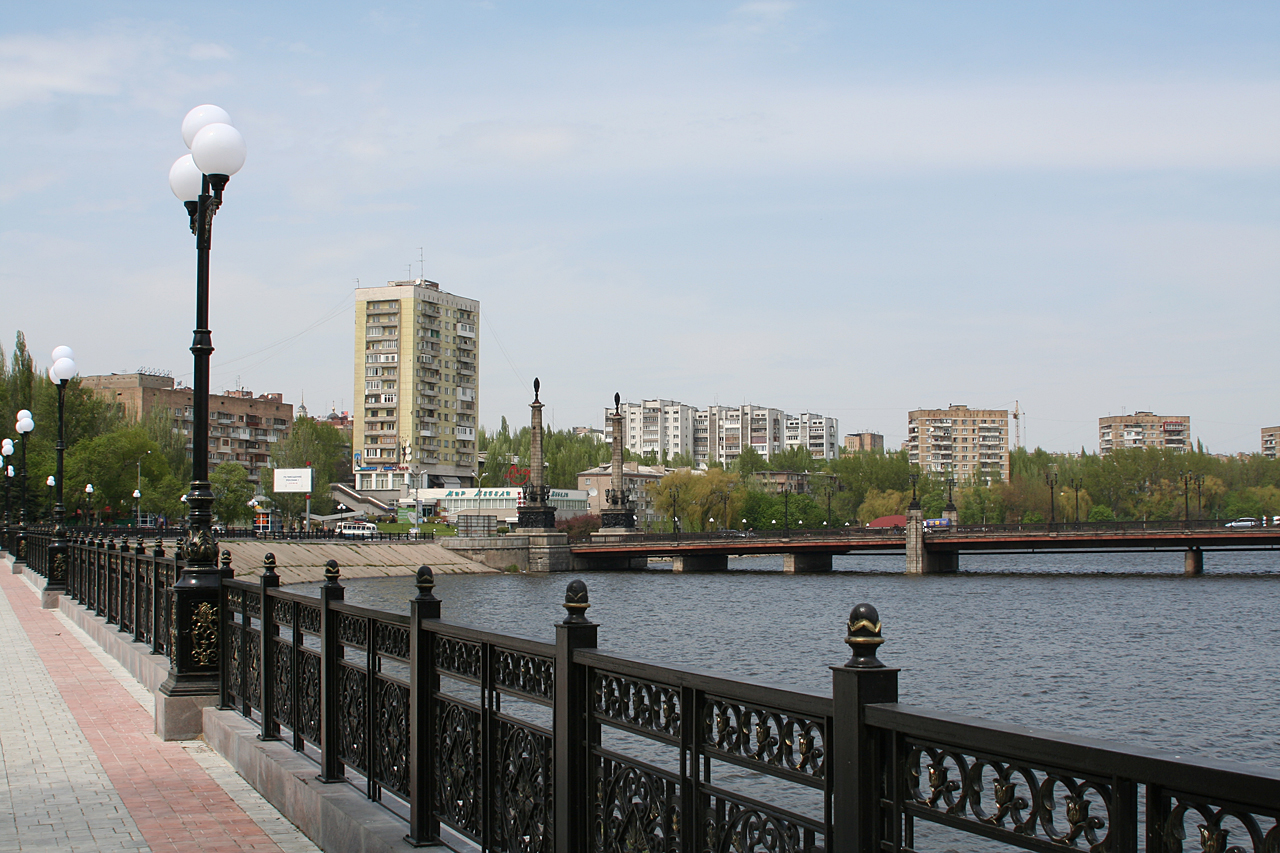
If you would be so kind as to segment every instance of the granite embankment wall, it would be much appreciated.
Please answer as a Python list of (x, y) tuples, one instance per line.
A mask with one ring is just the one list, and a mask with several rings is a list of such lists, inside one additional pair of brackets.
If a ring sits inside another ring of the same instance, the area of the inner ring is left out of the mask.
[(323, 581), (325, 563), (332, 559), (339, 565), (342, 578), (406, 576), (414, 574), (419, 566), (428, 565), (437, 574), (460, 573), (492, 573), (496, 570), (432, 542), (353, 543), (348, 542), (230, 541), (219, 543), (219, 547), (231, 553), (233, 570), (236, 578), (260, 576), (265, 553), (273, 553), (282, 584)]

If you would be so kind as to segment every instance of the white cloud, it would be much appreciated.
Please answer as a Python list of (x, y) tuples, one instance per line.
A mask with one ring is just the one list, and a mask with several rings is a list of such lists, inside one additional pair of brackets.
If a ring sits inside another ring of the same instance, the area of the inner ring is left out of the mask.
[(0, 39), (0, 109), (31, 103), (45, 102), (58, 95), (109, 95), (119, 92), (122, 79), (136, 54), (137, 46), (126, 40), (75, 35), (57, 37), (21, 35)]
[(465, 157), (504, 161), (519, 164), (561, 159), (578, 149), (583, 140), (580, 132), (566, 125), (491, 121), (465, 124), (441, 142), (444, 147), (460, 153)]
[(739, 6), (733, 10), (730, 28), (737, 31), (755, 34), (774, 29), (786, 19), (795, 7), (795, 3), (778, 0), (754, 0)]
[(225, 60), (231, 58), (231, 53), (227, 48), (221, 45), (213, 43), (204, 43), (202, 44), (193, 44), (188, 51), (189, 58), (195, 60)]

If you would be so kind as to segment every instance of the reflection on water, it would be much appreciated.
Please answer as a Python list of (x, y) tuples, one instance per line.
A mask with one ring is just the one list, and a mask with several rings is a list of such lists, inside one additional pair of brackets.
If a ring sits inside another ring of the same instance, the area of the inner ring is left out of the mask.
[[(1275, 662), (1280, 636), (1280, 554), (1271, 552), (1206, 553), (1204, 577), (1182, 577), (1182, 553), (961, 556), (961, 574), (910, 578), (901, 573), (902, 557), (836, 557), (836, 573), (783, 576), (780, 557), (732, 559), (729, 572), (680, 575), (662, 571), (554, 575), (440, 575), (436, 581), (445, 619), (551, 641), (567, 582), (580, 576), (588, 585), (602, 648), (669, 664), (829, 692), (831, 667), (849, 657), (842, 638), (849, 609), (862, 600), (879, 608), (887, 640), (879, 655), (889, 665), (901, 667), (901, 701), (953, 712), (1172, 750), (1180, 754), (1280, 767), (1280, 678)], [(345, 581), (348, 602), (401, 611), (416, 592), (411, 577)]]

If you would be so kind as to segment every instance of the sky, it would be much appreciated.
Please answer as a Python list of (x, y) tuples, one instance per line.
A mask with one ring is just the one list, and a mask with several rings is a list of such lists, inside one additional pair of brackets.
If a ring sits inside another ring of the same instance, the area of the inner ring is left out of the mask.
[(1260, 427), (1280, 424), (1279, 370), (1271, 364), (1280, 312), (1280, 5), (1273, 2), (664, 2), (232, 3), (195, 6), (167, 3), (11, 4), (0, 21), (0, 342), (7, 356), (20, 329), (42, 369), (55, 345), (72, 346), (82, 374), (163, 370), (190, 384), (196, 250), (184, 209), (167, 187), (168, 167), (186, 152), (179, 123), (191, 107), (210, 102), (226, 109), (248, 143), (247, 165), (230, 182), (214, 225), (211, 267), (212, 388), (278, 392), (316, 414), (352, 409), (355, 289), (422, 275), (480, 303), (480, 424), (527, 423), (534, 376), (553, 427), (600, 426), (616, 391), (626, 400), (673, 399), (695, 406), (753, 404), (838, 417), (841, 433), (875, 430), (894, 448), (905, 438), (908, 410), (961, 405), (1022, 410), (1023, 444), (1059, 451), (1097, 450), (1097, 418), (1141, 410), (1192, 417), (1192, 434), (1214, 452), (1258, 451)]

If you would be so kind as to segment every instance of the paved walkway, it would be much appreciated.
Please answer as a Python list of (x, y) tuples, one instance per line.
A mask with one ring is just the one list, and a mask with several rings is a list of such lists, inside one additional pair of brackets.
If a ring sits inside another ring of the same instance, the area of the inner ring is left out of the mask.
[(204, 741), (163, 742), (153, 734), (152, 696), (59, 612), (40, 609), (38, 594), (29, 583), (0, 565), (0, 851), (151, 851), (155, 853), (246, 851), (315, 853), (318, 849), (246, 784)]

